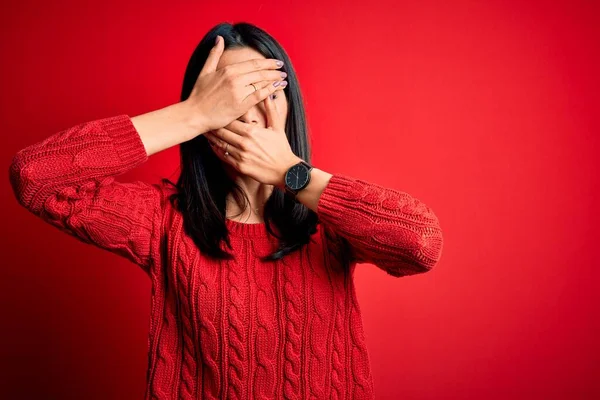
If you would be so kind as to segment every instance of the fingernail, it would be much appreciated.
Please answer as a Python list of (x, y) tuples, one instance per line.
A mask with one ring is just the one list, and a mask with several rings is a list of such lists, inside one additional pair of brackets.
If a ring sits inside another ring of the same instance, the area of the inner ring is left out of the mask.
[(281, 81), (278, 81), (274, 82), (273, 86), (277, 87), (283, 82)]
[(285, 72), (281, 72), (281, 78), (286, 78), (287, 77), (287, 73)]
[(287, 81), (282, 81), (281, 83), (281, 87), (286, 87), (288, 83)]
[(283, 61), (277, 60), (276, 63), (277, 66), (279, 67), (283, 66), (284, 62), (283, 64)]
[(215, 45), (218, 45), (220, 40), (220, 36), (217, 36), (216, 40), (215, 41)]

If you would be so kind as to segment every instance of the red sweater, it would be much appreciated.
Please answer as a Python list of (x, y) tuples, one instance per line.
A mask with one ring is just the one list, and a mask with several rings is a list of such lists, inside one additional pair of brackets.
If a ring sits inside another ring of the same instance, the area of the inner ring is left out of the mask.
[(128, 183), (116, 181), (115, 177), (144, 163), (148, 157), (140, 137), (126, 114), (80, 124), (17, 152), (10, 167), (10, 180), (19, 203), (47, 222), (82, 241), (121, 255), (140, 266), (148, 275), (152, 283), (150, 329), (148, 339), (147, 399), (203, 398), (373, 399), (374, 391), (361, 314), (352, 279), (345, 285), (336, 254), (340, 249), (335, 238), (345, 237), (351, 246), (353, 273), (356, 263), (372, 263), (392, 276), (398, 277), (428, 271), (440, 260), (443, 244), (440, 226), (432, 210), (409, 194), (341, 175), (334, 175), (321, 195), (318, 205), (319, 224), (313, 243), (275, 263), (262, 263), (258, 257), (274, 250), (276, 242), (267, 232), (264, 224), (247, 224), (227, 220), (236, 261), (216, 261), (201, 254), (183, 230), (182, 217), (171, 205), (167, 197), (172, 188), (140, 181)]

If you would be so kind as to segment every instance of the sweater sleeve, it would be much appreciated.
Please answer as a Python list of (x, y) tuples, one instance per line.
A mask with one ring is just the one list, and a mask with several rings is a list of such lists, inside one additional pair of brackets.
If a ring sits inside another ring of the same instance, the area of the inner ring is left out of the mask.
[(9, 177), (15, 195), (19, 203), (36, 216), (85, 243), (91, 244), (124, 257), (140, 266), (148, 273), (151, 265), (155, 260), (153, 254), (160, 231), (161, 212), (164, 200), (160, 186), (139, 181), (128, 183), (118, 182), (115, 177), (145, 162), (148, 158), (144, 145), (129, 116), (121, 115), (80, 124), (57, 133), (38, 143), (20, 150), (14, 157), (9, 169)]
[(342, 175), (333, 175), (320, 197), (318, 205), (319, 220), (347, 242), (351, 253), (351, 260), (361, 263), (372, 263), (394, 277), (398, 277), (425, 272), (431, 269), (440, 259), (443, 246), (442, 232), (437, 218), (433, 211), (422, 202), (406, 193)]

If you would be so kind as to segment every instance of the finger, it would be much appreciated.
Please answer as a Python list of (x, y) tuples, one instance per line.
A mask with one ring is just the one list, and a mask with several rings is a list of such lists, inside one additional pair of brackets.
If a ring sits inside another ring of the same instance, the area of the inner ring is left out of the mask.
[(227, 143), (217, 137), (213, 134), (209, 132), (205, 132), (204, 135), (208, 141), (210, 146), (216, 151), (219, 150), (219, 151), (224, 149)]
[[(268, 86), (268, 85), (272, 85), (277, 82), (281, 82), (281, 81), (278, 77), (277, 80), (273, 80), (254, 82), (244, 87), (244, 91), (243, 93), (245, 97), (246, 98), (251, 95), (255, 92)], [(281, 85), (278, 85), (278, 90), (284, 89), (279, 87)]]
[(271, 81), (282, 80), (287, 77), (287, 73), (283, 71), (277, 70), (262, 70), (250, 72), (242, 75), (238, 78), (240, 85), (249, 85), (250, 83), (254, 83), (262, 81)]
[(262, 101), (268, 96), (276, 91), (284, 89), (287, 85), (287, 81), (277, 81), (262, 88), (252, 93), (243, 100), (242, 103), (245, 109), (248, 109), (258, 103)]
[(274, 100), (273, 100), (270, 95), (264, 100), (265, 105), (267, 121), (267, 128), (272, 129), (278, 130), (282, 129), (281, 124), (281, 118), (277, 108)]
[(224, 128), (220, 128), (211, 132), (216, 138), (226, 142), (233, 146), (239, 149), (243, 148), (242, 147), (243, 137), (235, 132), (231, 130)]
[(200, 76), (216, 71), (217, 66), (221, 56), (224, 50), (224, 42), (223, 38), (219, 35), (217, 35), (216, 41), (209, 53), (208, 57), (199, 75)]
[(255, 127), (251, 124), (246, 123), (239, 120), (234, 120), (228, 124), (225, 128), (233, 132), (241, 137), (247, 137), (251, 135), (251, 130)]
[[(212, 134), (204, 133), (207, 139), (214, 152), (222, 158), (231, 157), (238, 159), (240, 150), (224, 141)], [(224, 154), (227, 150), (228, 154), (226, 157)]]
[(240, 76), (254, 71), (265, 70), (275, 70), (280, 68), (283, 66), (283, 62), (279, 60), (275, 59), (251, 59), (253, 60), (248, 60), (238, 63), (232, 64), (227, 67), (229, 69), (236, 75)]

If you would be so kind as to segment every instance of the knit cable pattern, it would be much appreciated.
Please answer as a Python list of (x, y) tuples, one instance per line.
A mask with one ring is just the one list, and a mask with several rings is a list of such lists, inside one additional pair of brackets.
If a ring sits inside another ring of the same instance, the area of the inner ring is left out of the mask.
[(243, 278), (243, 271), (239, 270), (236, 265), (230, 262), (225, 262), (225, 268), (228, 282), (227, 292), (229, 296), (229, 306), (227, 314), (227, 318), (229, 326), (228, 333), (228, 366), (227, 370), (228, 376), (228, 399), (244, 399), (245, 382), (247, 382), (247, 361), (246, 357), (247, 339), (247, 322), (245, 317), (248, 301), (246, 282)]
[[(254, 310), (256, 315), (257, 328), (255, 340), (255, 347), (256, 371), (252, 380), (253, 394), (255, 399), (274, 399), (276, 390), (277, 378), (276, 372), (277, 368), (277, 358), (279, 341), (277, 333), (278, 329), (277, 318), (277, 300), (275, 290), (276, 269), (274, 265), (263, 265), (252, 261), (249, 273), (254, 279), (256, 286), (256, 305)], [(254, 242), (250, 242), (254, 258), (259, 255)]]
[[(300, 354), (302, 346), (302, 333), (304, 317), (306, 314), (306, 310), (302, 296), (302, 288), (304, 284), (299, 263), (296, 262), (291, 264), (284, 262), (281, 266), (281, 270), (283, 281), (285, 332), (286, 338), (284, 352), (284, 396), (287, 398), (300, 398), (300, 370), (301, 366), (300, 361)], [(299, 253), (295, 253), (293, 258), (297, 258)]]

